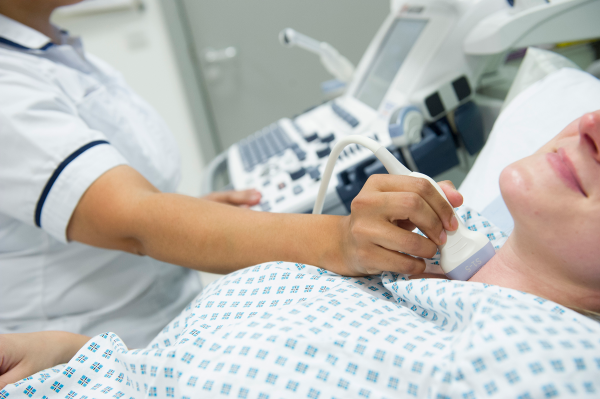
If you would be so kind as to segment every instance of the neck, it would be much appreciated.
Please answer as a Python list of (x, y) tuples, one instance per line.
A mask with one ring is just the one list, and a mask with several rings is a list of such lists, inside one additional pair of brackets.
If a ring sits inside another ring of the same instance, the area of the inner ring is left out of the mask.
[(568, 307), (596, 311), (600, 311), (600, 295), (597, 290), (591, 290), (576, 283), (561, 275), (552, 267), (551, 260), (545, 259), (543, 254), (519, 244), (523, 242), (514, 232), (509, 238), (505, 244), (489, 262), (472, 277), (469, 281), (496, 285), (530, 293)]
[(59, 34), (50, 21), (50, 17), (55, 8), (55, 5), (43, 4), (46, 2), (35, 2), (34, 5), (31, 1), (23, 0), (18, 1), (0, 2), (0, 13), (31, 28), (36, 30), (49, 37), (55, 43), (59, 43)]

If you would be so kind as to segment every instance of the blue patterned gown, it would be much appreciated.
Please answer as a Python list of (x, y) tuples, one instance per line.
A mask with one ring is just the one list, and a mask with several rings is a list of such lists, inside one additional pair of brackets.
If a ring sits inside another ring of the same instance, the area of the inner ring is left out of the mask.
[[(341, 277), (316, 267), (300, 264), (274, 262), (247, 268), (225, 276), (208, 287), (145, 348), (129, 350), (117, 335), (109, 332), (92, 338), (69, 363), (38, 373), (0, 391), (0, 399), (12, 398), (224, 398), (265, 399), (288, 398), (526, 398), (578, 397), (591, 398), (600, 396), (600, 324), (552, 302), (526, 293), (491, 285), (435, 279), (410, 280), (392, 273), (366, 278)], [(474, 211), (462, 207), (459, 212), (470, 229), (484, 232), (498, 249), (507, 236)]]

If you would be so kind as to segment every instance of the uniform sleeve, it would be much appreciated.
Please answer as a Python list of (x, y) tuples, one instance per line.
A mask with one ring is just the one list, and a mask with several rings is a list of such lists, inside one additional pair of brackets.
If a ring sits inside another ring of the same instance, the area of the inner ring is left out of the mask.
[(36, 76), (21, 69), (0, 66), (0, 212), (28, 224), (36, 225), (61, 242), (67, 243), (66, 230), (71, 216), (83, 194), (98, 177), (113, 167), (127, 163), (124, 157), (110, 144), (102, 133), (89, 128), (78, 115), (76, 104), (55, 84), (43, 76)]

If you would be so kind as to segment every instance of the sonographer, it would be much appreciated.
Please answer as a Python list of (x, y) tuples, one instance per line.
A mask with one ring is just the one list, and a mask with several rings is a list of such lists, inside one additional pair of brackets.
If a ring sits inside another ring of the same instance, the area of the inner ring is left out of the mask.
[[(94, 335), (105, 330), (116, 331), (131, 347), (142, 347), (201, 290), (198, 274), (191, 269), (223, 274), (254, 264), (275, 260), (301, 262), (316, 265), (342, 275), (376, 274), (383, 270), (406, 273), (422, 273), (426, 265), (420, 257), (433, 257), (437, 246), (446, 241), (444, 229), (455, 230), (458, 225), (449, 206), (428, 181), (416, 178), (383, 175), (371, 177), (352, 205), (350, 217), (262, 213), (230, 205), (255, 205), (261, 200), (257, 191), (219, 193), (201, 199), (175, 194), (180, 172), (177, 148), (165, 125), (155, 111), (128, 87), (118, 72), (85, 51), (79, 39), (51, 25), (49, 16), (56, 7), (77, 2), (73, 0), (0, 0), (0, 333), (58, 330)], [(443, 189), (454, 206), (461, 205), (462, 197), (447, 183)], [(412, 232), (415, 226), (427, 234), (429, 240)]]

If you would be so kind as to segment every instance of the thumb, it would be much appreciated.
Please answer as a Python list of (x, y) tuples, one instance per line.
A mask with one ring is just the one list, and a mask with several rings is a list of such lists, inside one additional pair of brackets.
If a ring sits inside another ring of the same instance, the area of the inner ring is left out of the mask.
[(463, 198), (461, 194), (457, 191), (454, 185), (451, 181), (447, 180), (446, 181), (442, 181), (438, 183), (448, 199), (453, 208), (460, 207), (463, 203)]
[(228, 195), (227, 202), (233, 205), (246, 205), (251, 206), (255, 205), (259, 203), (262, 196), (257, 190), (253, 189), (247, 189), (249, 190), (237, 191), (231, 191), (227, 192)]
[(202, 198), (207, 200), (231, 205), (242, 206), (252, 206), (257, 204), (260, 202), (261, 196), (260, 192), (254, 189), (248, 189), (250, 190), (236, 191), (233, 190), (221, 192), (214, 192)]

